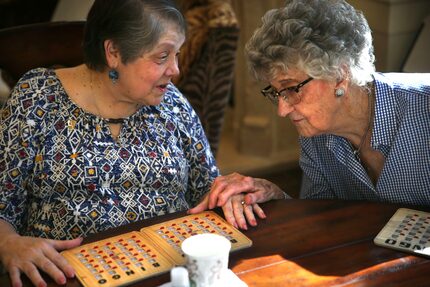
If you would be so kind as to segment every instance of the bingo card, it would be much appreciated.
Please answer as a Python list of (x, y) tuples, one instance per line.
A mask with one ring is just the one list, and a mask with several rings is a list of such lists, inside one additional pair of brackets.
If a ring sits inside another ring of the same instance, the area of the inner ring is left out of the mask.
[(143, 228), (141, 231), (146, 233), (150, 233), (153, 240), (164, 250), (169, 250), (169, 254), (178, 265), (182, 265), (185, 264), (185, 257), (181, 250), (181, 243), (187, 238), (193, 235), (204, 233), (213, 233), (222, 235), (228, 239), (231, 243), (231, 250), (233, 251), (252, 246), (252, 241), (239, 231), (225, 221), (215, 213), (211, 211), (208, 211), (203, 213), (188, 216)]
[(175, 266), (185, 264), (185, 258), (180, 247), (183, 240), (195, 234), (208, 233), (213, 233), (225, 236), (231, 242), (233, 251), (252, 246), (252, 241), (214, 212), (207, 211), (202, 213), (186, 216), (161, 223), (143, 228), (139, 231), (134, 231), (77, 247), (62, 252), (63, 256), (75, 267), (77, 279), (86, 287), (108, 287), (125, 286), (141, 279), (167, 272)]
[(430, 212), (426, 212), (404, 208), (399, 208), (375, 238), (374, 243), (380, 246), (391, 248), (401, 251), (422, 255), (430, 258)]

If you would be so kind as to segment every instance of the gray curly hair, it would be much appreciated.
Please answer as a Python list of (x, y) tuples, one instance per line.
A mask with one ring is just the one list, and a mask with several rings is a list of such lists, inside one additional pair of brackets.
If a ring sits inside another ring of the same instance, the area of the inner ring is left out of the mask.
[(287, 0), (285, 7), (268, 11), (262, 18), (262, 24), (254, 33), (246, 45), (245, 52), (251, 72), (256, 79), (270, 82), (280, 72), (286, 72), (290, 69), (298, 69), (317, 79), (338, 80), (348, 77), (353, 85), (363, 86), (372, 81), (372, 74), (375, 70), (371, 31), (365, 18), (361, 12), (356, 10), (343, 0)]

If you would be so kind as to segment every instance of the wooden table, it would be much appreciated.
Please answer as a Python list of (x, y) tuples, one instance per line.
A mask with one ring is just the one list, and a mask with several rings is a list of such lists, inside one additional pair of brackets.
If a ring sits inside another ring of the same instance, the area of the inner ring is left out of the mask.
[[(260, 220), (258, 226), (243, 232), (253, 240), (253, 247), (235, 252), (230, 255), (229, 267), (249, 286), (286, 286), (325, 286), (430, 286), (430, 259), (413, 256), (374, 245), (373, 239), (400, 205), (372, 203), (368, 202), (327, 200), (281, 200), (265, 203), (263, 207), (267, 215), (267, 220)], [(177, 213), (121, 227), (111, 231), (95, 235), (85, 241), (88, 242), (98, 240), (133, 230), (137, 230), (142, 227), (184, 215), (186, 213)], [(143, 280), (131, 286), (158, 286), (170, 280), (168, 274)], [(1, 276), (0, 286), (10, 286), (7, 276)], [(78, 280), (70, 280), (66, 286), (80, 287)], [(51, 281), (48, 286), (56, 286)], [(415, 208), (425, 210), (430, 208)], [(27, 280), (25, 286), (30, 286)]]

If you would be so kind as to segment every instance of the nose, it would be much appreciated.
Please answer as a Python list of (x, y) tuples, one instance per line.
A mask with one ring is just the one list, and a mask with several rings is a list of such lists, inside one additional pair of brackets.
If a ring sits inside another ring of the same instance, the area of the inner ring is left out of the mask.
[(294, 106), (290, 104), (286, 101), (282, 99), (279, 99), (277, 109), (278, 116), (282, 117), (286, 117), (294, 110)]
[(176, 56), (174, 59), (170, 61), (170, 63), (167, 68), (165, 73), (166, 73), (167, 76), (172, 77), (178, 76), (180, 73), (179, 67), (178, 64), (178, 59)]

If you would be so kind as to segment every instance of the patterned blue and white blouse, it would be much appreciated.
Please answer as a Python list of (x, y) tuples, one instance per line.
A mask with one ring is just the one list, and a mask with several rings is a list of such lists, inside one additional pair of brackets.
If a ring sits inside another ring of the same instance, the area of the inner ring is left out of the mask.
[(352, 147), (345, 138), (332, 135), (324, 135), (300, 139), (302, 148), (300, 164), (307, 179), (302, 187), (301, 196), (305, 198), (335, 198), (353, 200), (367, 200), (422, 205), (430, 205), (430, 74), (412, 74), (388, 73), (374, 75), (374, 83), (376, 94), (375, 115), (371, 140), (371, 146), (382, 153), (385, 157), (385, 164), (375, 187), (363, 167), (354, 156)]
[(38, 68), (26, 73), (15, 87), (1, 114), (0, 131), (0, 217), (13, 225), (20, 234), (24, 235), (58, 239), (75, 238), (150, 217), (187, 209), (196, 204), (209, 189), (212, 182), (219, 172), (199, 119), (188, 102), (173, 85), (170, 85), (160, 106), (146, 106), (125, 120), (118, 138), (114, 141), (106, 124), (101, 118), (86, 112), (71, 101), (53, 70)]

